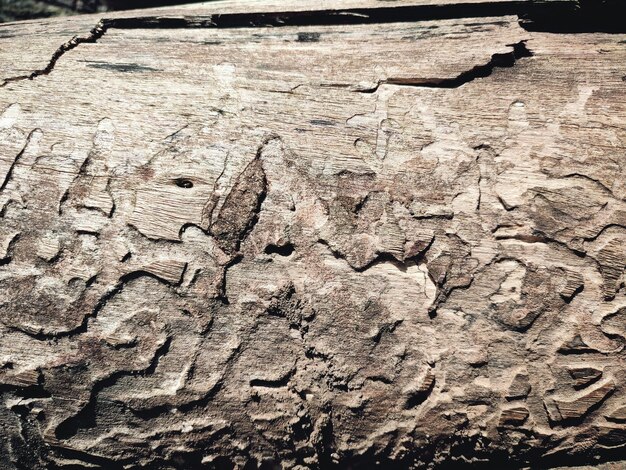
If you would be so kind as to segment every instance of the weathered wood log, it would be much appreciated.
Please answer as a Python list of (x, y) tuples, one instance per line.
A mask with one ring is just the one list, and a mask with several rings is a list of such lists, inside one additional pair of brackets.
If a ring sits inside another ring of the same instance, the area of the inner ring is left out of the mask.
[(587, 28), (569, 2), (403, 0), (318, 2), (314, 10), (303, 3), (220, 3), (0, 26), (0, 468), (309, 468), (499, 466), (549, 467), (619, 461), (626, 447), (626, 291), (624, 287), (626, 259), (626, 38), (615, 19), (597, 14)]

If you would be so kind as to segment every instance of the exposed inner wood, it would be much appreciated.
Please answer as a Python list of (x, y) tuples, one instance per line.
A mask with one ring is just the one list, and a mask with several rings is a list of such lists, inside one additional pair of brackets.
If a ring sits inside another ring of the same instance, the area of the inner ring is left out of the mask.
[[(467, 465), (555, 466), (620, 461), (626, 446), (626, 273), (626, 69), (626, 34), (595, 31), (561, 34), (519, 24), (527, 2), (370, 2), (365, 20), (352, 1), (311, 9), (225, 3), (79, 20), (65, 36), (66, 20), (0, 26), (0, 54), (15, 61), (0, 64), (0, 369), (0, 468), (252, 468), (275, 464), (288, 468), (366, 467), (374, 463), (421, 468)], [(52, 38), (63, 39), (24, 55)]]

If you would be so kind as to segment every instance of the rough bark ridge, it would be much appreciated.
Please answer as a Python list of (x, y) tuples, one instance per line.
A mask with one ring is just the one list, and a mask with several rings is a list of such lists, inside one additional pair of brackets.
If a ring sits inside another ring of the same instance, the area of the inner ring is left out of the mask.
[[(425, 1), (365, 2), (362, 10), (349, 0), (311, 12), (300, 4), (220, 4), (106, 18), (80, 18), (75, 38), (68, 42), (66, 20), (0, 26), (0, 54), (15, 61), (0, 63), (0, 314), (0, 468), (272, 468), (368, 468), (375, 462), (397, 467), (550, 466), (618, 461), (626, 448), (626, 163), (626, 50), (624, 33), (583, 31), (580, 20), (552, 23), (523, 18), (528, 2)], [(46, 56), (23, 52), (62, 37)], [(552, 2), (551, 10), (561, 14), (567, 2)]]

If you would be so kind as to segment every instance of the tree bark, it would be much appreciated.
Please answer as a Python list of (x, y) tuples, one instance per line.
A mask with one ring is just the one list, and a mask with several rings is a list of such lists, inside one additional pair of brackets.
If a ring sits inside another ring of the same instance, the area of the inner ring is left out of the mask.
[(303, 3), (215, 3), (178, 8), (0, 25), (0, 332), (0, 468), (369, 468), (375, 464), (405, 468), (586, 465), (620, 461), (626, 446), (626, 302), (625, 277), (626, 255), (626, 36), (613, 22), (596, 19), (587, 30), (566, 2), (532, 3), (520, 1), (404, 0), (393, 2), (344, 0), (308, 6)]

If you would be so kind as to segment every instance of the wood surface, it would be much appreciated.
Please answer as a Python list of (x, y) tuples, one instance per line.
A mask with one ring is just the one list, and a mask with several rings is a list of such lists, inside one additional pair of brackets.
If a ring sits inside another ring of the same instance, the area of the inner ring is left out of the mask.
[(0, 469), (265, 468), (541, 468), (580, 465), (620, 469), (626, 447), (626, 34), (608, 25), (567, 20), (573, 2), (551, 2), (551, 16), (531, 16), (540, 5), (528, 2), (456, 0), (335, 2), (220, 2), (165, 9), (0, 25)]

